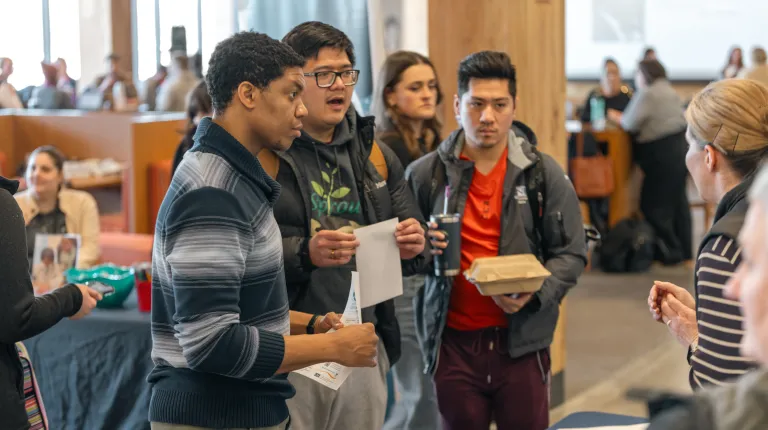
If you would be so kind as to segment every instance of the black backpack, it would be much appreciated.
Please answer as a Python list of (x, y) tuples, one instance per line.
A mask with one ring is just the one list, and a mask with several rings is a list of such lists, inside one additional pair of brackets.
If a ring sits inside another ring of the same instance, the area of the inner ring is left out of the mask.
[(630, 217), (621, 221), (611, 228), (602, 241), (599, 251), (599, 262), (603, 271), (615, 273), (638, 272), (643, 272), (649, 269), (654, 260), (655, 248), (655, 235), (652, 227), (646, 221), (636, 217)]

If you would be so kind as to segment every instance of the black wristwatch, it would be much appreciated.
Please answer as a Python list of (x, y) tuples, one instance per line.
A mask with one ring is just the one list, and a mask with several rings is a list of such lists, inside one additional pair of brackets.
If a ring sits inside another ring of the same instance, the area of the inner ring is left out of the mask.
[(316, 314), (311, 317), (311, 318), (306, 328), (306, 333), (309, 334), (315, 334), (315, 327), (316, 320), (321, 316)]

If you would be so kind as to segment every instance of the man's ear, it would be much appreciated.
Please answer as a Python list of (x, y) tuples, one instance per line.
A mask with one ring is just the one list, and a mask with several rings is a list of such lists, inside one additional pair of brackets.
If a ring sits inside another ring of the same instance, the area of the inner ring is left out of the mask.
[(454, 104), (453, 102), (454, 108), (454, 114), (457, 119), (457, 121), (460, 116), (460, 106), (461, 100), (459, 95), (458, 94), (454, 94)]
[(244, 107), (250, 110), (256, 108), (256, 99), (260, 93), (259, 89), (249, 82), (244, 81), (239, 84), (237, 88), (236, 93), (237, 98)]

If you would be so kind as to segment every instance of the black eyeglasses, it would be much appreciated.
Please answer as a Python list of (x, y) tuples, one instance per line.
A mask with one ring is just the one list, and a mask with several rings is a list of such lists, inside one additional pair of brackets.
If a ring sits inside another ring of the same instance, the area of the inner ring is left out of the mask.
[(339, 77), (345, 86), (351, 86), (356, 84), (359, 76), (359, 70), (346, 70), (341, 72), (325, 71), (310, 73), (304, 73), (304, 76), (309, 77), (315, 77), (316, 82), (318, 87), (323, 88), (331, 87), (335, 82), (336, 78)]

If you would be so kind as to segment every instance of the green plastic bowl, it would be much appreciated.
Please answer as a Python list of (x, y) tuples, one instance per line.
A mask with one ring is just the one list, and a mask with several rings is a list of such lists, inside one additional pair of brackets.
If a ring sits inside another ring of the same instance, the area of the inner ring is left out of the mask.
[(130, 294), (134, 287), (135, 281), (133, 268), (127, 267), (117, 266), (113, 264), (105, 264), (86, 269), (69, 269), (65, 273), (68, 282), (82, 284), (89, 281), (98, 281), (115, 288), (115, 292), (103, 298), (97, 305), (98, 308), (120, 308)]

